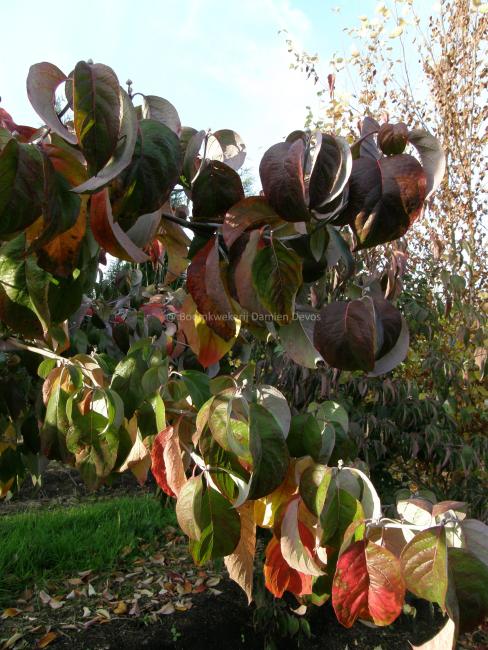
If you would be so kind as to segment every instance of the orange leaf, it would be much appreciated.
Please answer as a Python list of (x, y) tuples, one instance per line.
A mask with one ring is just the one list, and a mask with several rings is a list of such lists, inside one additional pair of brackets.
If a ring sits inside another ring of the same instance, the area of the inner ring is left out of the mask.
[(51, 644), (54, 640), (58, 638), (59, 634), (53, 631), (51, 631), (46, 634), (38, 641), (37, 646), (39, 648), (44, 648)]
[(9, 618), (15, 617), (21, 613), (21, 610), (20, 610), (16, 608), (8, 608), (3, 611), (3, 612), (0, 618), (4, 619)]
[(158, 485), (164, 492), (170, 496), (177, 496), (181, 488), (187, 481), (182, 460), (179, 439), (172, 426), (168, 426), (155, 437), (151, 453), (152, 462), (151, 469)]
[[(256, 540), (256, 525), (254, 519), (254, 502), (252, 501), (246, 503), (238, 509), (240, 515), (241, 527), (241, 535), (239, 543), (234, 552), (230, 555), (225, 557), (224, 561), (230, 577), (233, 580), (243, 589), (247, 596), (249, 604), (252, 600), (253, 576), (253, 571)], [(208, 581), (207, 586), (214, 586)]]
[(87, 216), (87, 207), (86, 200), (83, 200), (77, 220), (71, 228), (57, 236), (40, 249), (37, 253), (39, 266), (53, 274), (64, 277), (69, 277), (77, 266), (78, 262), (81, 245), (86, 232)]
[(281, 552), (280, 542), (274, 535), (267, 547), (264, 568), (265, 584), (268, 590), (276, 597), (281, 598), (284, 592), (288, 591), (298, 596), (304, 595), (312, 593), (312, 576), (300, 572), (290, 567), (285, 561)]
[(100, 245), (110, 254), (121, 259), (136, 263), (142, 263), (148, 261), (149, 257), (139, 248), (135, 245), (129, 237), (122, 229), (118, 223), (114, 222), (108, 191), (105, 187), (105, 189), (91, 196), (90, 221), (90, 225), (95, 238)]
[[(197, 356), (199, 361), (204, 367), (208, 367), (218, 362), (232, 347), (235, 342), (236, 336), (229, 341), (226, 341), (209, 328), (204, 318), (198, 311), (192, 297), (188, 294), (181, 308), (181, 316), (179, 320), (180, 327), (184, 333), (191, 349)], [(238, 331), (240, 323), (236, 321)]]

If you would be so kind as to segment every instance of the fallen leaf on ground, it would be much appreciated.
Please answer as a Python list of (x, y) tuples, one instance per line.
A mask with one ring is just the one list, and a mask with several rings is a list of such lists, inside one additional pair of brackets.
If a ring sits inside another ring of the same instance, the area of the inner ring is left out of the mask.
[(8, 608), (3, 611), (3, 612), (0, 618), (5, 619), (14, 617), (20, 614), (22, 610), (15, 608)]
[(18, 641), (23, 638), (24, 635), (20, 633), (16, 633), (6, 641), (3, 647), (7, 649), (13, 647), (17, 642)]
[(38, 595), (42, 603), (46, 605), (51, 601), (51, 596), (47, 593), (45, 591), (41, 590)]
[(40, 648), (44, 648), (51, 644), (52, 642), (58, 638), (59, 634), (53, 631), (51, 631), (47, 633), (37, 642), (37, 647)]
[(89, 584), (88, 582), (88, 596), (91, 597), (95, 595), (96, 595), (97, 592), (96, 591), (90, 582)]
[(115, 615), (122, 615), (126, 613), (127, 613), (128, 609), (127, 604), (123, 601), (119, 601), (116, 605), (113, 611)]

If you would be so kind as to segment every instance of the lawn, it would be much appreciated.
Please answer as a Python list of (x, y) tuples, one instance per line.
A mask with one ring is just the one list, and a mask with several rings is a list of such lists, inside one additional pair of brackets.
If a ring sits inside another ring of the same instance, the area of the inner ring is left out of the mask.
[(176, 523), (173, 509), (163, 507), (160, 501), (153, 497), (145, 496), (126, 496), (95, 502), (84, 502), (72, 507), (60, 506), (39, 511), (30, 511), (0, 516), (0, 602), (8, 601), (12, 595), (27, 586), (36, 585), (41, 586), (51, 580), (56, 580), (70, 574), (88, 570), (99, 572), (110, 571), (126, 560), (131, 558), (143, 542), (154, 543), (165, 527)]

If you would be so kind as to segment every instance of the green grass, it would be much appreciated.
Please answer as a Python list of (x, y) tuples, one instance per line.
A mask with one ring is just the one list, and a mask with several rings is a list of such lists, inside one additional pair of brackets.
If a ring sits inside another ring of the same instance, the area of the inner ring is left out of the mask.
[(175, 525), (176, 520), (173, 510), (164, 507), (153, 497), (143, 496), (139, 497), (121, 497), (104, 501), (81, 503), (74, 507), (58, 507), (54, 509), (0, 516), (0, 601), (5, 601), (26, 587), (39, 586), (58, 579), (76, 576), (77, 572), (91, 569), (95, 572), (106, 572), (120, 565), (128, 556), (132, 557), (142, 543), (157, 543), (162, 541), (162, 530), (169, 525)]

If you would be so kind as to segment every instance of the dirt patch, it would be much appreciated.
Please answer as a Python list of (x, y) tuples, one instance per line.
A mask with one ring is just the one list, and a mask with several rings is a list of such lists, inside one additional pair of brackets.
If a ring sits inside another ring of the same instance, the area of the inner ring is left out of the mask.
[(33, 485), (31, 480), (27, 478), (18, 491), (8, 500), (0, 500), (0, 515), (11, 514), (25, 510), (30, 510), (39, 508), (76, 505), (80, 500), (101, 499), (127, 495), (137, 495), (155, 493), (156, 485), (150, 473), (145, 485), (141, 487), (131, 472), (125, 472), (115, 476), (110, 483), (101, 487), (95, 492), (89, 491), (81, 479), (78, 471), (52, 461), (42, 475), (42, 482), (38, 485)]

